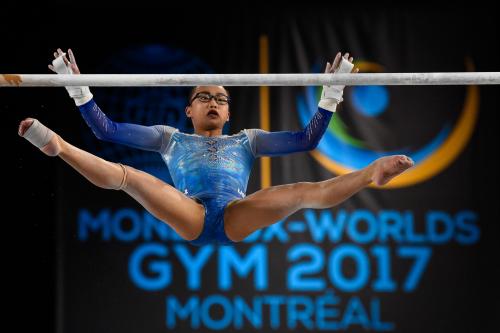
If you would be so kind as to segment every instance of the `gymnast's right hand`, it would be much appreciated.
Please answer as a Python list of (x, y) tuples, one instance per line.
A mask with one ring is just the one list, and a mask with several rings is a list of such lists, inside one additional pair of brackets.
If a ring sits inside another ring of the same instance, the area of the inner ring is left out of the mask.
[(80, 73), (79, 69), (76, 63), (76, 60), (73, 53), (71, 49), (68, 49), (68, 52), (70, 60), (66, 57), (66, 53), (64, 53), (59, 47), (56, 52), (53, 53), (54, 57), (54, 59), (61, 57), (61, 59), (64, 63), (65, 67), (61, 66), (57, 68), (53, 67), (55, 66), (50, 64), (48, 66), (49, 69), (58, 74), (80, 74)]
[[(80, 74), (80, 71), (77, 65), (76, 60), (73, 53), (71, 49), (68, 49), (69, 61), (65, 54), (59, 47), (55, 53), (54, 51), (54, 59), (51, 64), (48, 65), (49, 69), (58, 74)], [(79, 106), (84, 104), (91, 100), (93, 96), (90, 92), (89, 87), (85, 86), (69, 86), (65, 87), (69, 94), (74, 100), (76, 105)]]

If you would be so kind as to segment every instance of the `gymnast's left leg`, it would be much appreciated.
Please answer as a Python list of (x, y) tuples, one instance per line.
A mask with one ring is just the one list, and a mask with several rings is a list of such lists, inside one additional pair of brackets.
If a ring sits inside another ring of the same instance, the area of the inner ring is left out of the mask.
[(303, 208), (325, 209), (336, 206), (373, 182), (378, 185), (383, 185), (413, 165), (413, 160), (403, 155), (397, 155), (379, 158), (364, 169), (323, 181), (319, 182), (302, 182), (271, 187), (255, 192), (243, 199), (233, 202), (227, 206), (224, 215), (224, 226), (227, 237), (236, 242), (241, 241), (253, 232), (277, 222)]

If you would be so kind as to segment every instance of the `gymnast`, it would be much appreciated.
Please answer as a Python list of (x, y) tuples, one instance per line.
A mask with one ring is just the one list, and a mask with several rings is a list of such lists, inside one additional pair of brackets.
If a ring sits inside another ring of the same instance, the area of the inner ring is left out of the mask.
[[(91, 154), (70, 144), (36, 119), (30, 118), (21, 121), (17, 132), (49, 156), (58, 156), (95, 185), (103, 189), (123, 190), (157, 218), (170, 226), (184, 239), (194, 245), (200, 246), (208, 243), (231, 244), (241, 241), (255, 231), (275, 223), (304, 208), (323, 209), (334, 207), (372, 183), (382, 186), (413, 165), (413, 161), (405, 155), (388, 156), (377, 159), (362, 169), (319, 182), (300, 182), (269, 187), (245, 196), (252, 163), (259, 156), (276, 156), (312, 150), (317, 146), (342, 98), (344, 86), (323, 86), (317, 111), (304, 130), (271, 132), (258, 129), (244, 129), (233, 135), (222, 135), (222, 128), (230, 116), (229, 106), (231, 102), (228, 91), (222, 86), (198, 86), (193, 88), (189, 96), (185, 110), (186, 116), (192, 120), (194, 133), (188, 134), (166, 125), (145, 126), (111, 121), (98, 107), (88, 87), (77, 87), (71, 86), (66, 88), (78, 107), (85, 121), (98, 139), (126, 145), (131, 147), (160, 153), (172, 177), (175, 188), (149, 174), (126, 165), (111, 162)], [(73, 52), (68, 49), (69, 61), (61, 49), (57, 49), (50, 69), (59, 74), (80, 74)], [(338, 53), (332, 63), (327, 63), (325, 73), (358, 73), (349, 54)]]

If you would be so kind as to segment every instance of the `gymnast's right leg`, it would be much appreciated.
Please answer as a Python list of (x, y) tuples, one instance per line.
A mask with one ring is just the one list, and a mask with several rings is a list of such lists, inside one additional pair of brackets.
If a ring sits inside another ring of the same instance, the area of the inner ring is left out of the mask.
[(80, 149), (70, 144), (35, 119), (29, 118), (21, 121), (18, 133), (36, 146), (48, 156), (58, 156), (66, 162), (96, 186), (106, 189), (123, 190), (137, 201), (153, 215), (170, 226), (182, 237), (187, 240), (194, 240), (202, 233), (205, 215), (204, 207), (173, 187), (151, 175), (137, 169), (108, 161)]

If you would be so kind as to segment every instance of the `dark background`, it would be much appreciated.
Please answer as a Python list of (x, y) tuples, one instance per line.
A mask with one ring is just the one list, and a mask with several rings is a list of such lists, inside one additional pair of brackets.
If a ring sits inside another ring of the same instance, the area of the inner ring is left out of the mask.
[[(270, 8), (266, 5), (250, 4), (232, 5), (212, 3), (199, 4), (187, 3), (183, 6), (159, 6), (152, 8), (138, 8), (115, 5), (104, 8), (81, 7), (76, 10), (57, 3), (51, 8), (35, 9), (4, 7), (5, 20), (0, 57), (0, 73), (49, 73), (46, 65), (57, 47), (75, 49), (81, 70), (99, 67), (102, 58), (127, 45), (165, 42), (173, 46), (189, 47), (192, 52), (203, 52), (213, 56), (239, 42), (232, 39), (230, 30), (233, 25), (244, 26), (247, 30), (245, 36), (257, 40), (260, 33), (270, 33), (276, 37), (281, 29), (287, 29), (279, 23), (290, 17), (313, 17), (318, 8), (327, 8), (333, 12), (332, 21), (343, 15), (366, 17), (383, 12), (408, 16), (414, 22), (418, 22), (414, 29), (423, 28), (439, 31), (441, 24), (456, 26), (456, 34), (449, 37), (461, 41), (475, 56), (478, 71), (498, 71), (499, 47), (499, 24), (492, 8), (463, 9), (440, 7), (425, 8), (418, 6), (333, 6), (321, 3)], [(24, 143), (15, 133), (19, 121), (28, 116), (43, 119), (63, 136), (71, 136), (77, 143), (79, 130), (69, 125), (80, 121), (63, 89), (25, 88), (0, 90), (0, 106), (4, 121), (2, 122), (4, 183), (3, 207), (4, 213), (4, 263), (3, 275), (8, 277), (9, 284), (4, 284), (4, 289), (9, 296), (7, 302), (10, 314), (7, 319), (20, 328), (30, 326), (45, 331), (54, 331), (56, 234), (55, 211), (58, 188), (56, 169), (59, 161), (35, 152), (32, 146)], [(498, 104), (500, 91), (498, 86), (481, 87), (482, 103), (490, 106), (487, 113), (481, 113), (475, 139), (482, 144), (476, 147), (479, 165), (474, 165), (470, 174), (460, 176), (465, 178), (476, 177), (480, 183), (476, 199), (472, 199), (475, 205), (489, 205), (491, 216), (481, 216), (489, 222), (487, 228), (482, 228), (483, 236), (475, 268), (484, 273), (484, 279), (473, 283), (484, 283), (485, 288), (480, 288), (482, 295), (475, 295), (464, 298), (457, 297), (457, 302), (469, 302), (470, 319), (481, 323), (478, 331), (494, 327), (494, 319), (500, 315), (498, 296), (499, 260), (495, 253), (498, 249), (499, 185), (498, 170)], [(238, 61), (257, 61), (257, 46), (251, 45), (240, 54), (234, 56), (234, 63), (214, 69), (224, 73), (224, 68), (235, 67)], [(483, 303), (476, 306), (473, 302), (490, 299), (493, 306), (485, 308)], [(436, 57), (446, 57), (452, 50), (444, 48)], [(456, 329), (460, 328), (463, 318), (456, 318)], [(466, 323), (470, 331), (475, 331), (471, 325)], [(235, 88), (236, 97), (240, 88)], [(428, 71), (440, 71), (436, 68)]]

